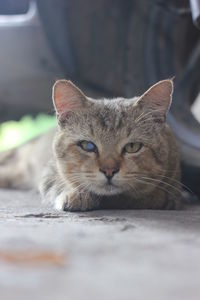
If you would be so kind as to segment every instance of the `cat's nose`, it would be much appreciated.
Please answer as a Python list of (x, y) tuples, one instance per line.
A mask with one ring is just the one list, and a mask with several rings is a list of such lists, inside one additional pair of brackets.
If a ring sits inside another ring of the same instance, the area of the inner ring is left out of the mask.
[(98, 170), (103, 173), (104, 173), (104, 174), (107, 178), (108, 179), (110, 180), (115, 174), (119, 172), (119, 167), (102, 167)]

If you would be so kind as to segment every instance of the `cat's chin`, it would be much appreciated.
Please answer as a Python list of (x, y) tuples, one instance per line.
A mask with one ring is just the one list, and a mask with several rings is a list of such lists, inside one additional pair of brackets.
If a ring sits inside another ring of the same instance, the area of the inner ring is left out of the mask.
[(106, 185), (98, 186), (94, 187), (94, 190), (93, 191), (95, 194), (108, 196), (111, 195), (116, 195), (122, 193), (122, 192), (121, 188), (113, 185), (104, 184)]

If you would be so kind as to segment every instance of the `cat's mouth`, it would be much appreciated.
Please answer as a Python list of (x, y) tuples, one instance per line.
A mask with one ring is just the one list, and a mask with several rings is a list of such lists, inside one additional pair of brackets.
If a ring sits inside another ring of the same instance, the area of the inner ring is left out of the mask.
[(120, 188), (111, 181), (106, 181), (108, 182), (105, 182), (98, 186), (97, 189), (99, 190), (98, 192), (102, 194), (107, 195), (118, 194), (120, 192)]
[(113, 186), (114, 187), (115, 186), (111, 180), (109, 179), (108, 179), (105, 184), (105, 186)]

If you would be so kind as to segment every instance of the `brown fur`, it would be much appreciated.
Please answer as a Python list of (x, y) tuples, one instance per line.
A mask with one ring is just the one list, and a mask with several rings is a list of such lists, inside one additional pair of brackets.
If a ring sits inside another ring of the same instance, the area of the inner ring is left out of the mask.
[[(179, 156), (176, 142), (170, 129), (165, 122), (165, 118), (170, 105), (173, 88), (172, 80), (161, 81), (149, 89), (144, 95), (130, 99), (119, 98), (110, 100), (105, 99), (95, 100), (88, 98), (76, 87), (69, 81), (61, 80), (54, 85), (53, 97), (58, 119), (58, 127), (53, 144), (53, 152), (46, 153), (45, 149), (49, 149), (53, 134), (49, 134), (49, 138), (41, 137), (35, 145), (42, 144), (43, 158), (41, 157), (40, 165), (44, 165), (48, 161), (48, 165), (45, 169), (40, 188), (43, 198), (51, 202), (58, 208), (72, 211), (105, 208), (111, 208), (176, 209), (180, 207), (181, 199)], [(91, 141), (97, 146), (98, 152), (85, 152), (77, 143), (82, 140)], [(143, 143), (141, 150), (136, 153), (123, 153), (124, 145), (131, 143)], [(41, 168), (33, 172), (31, 178), (37, 178), (37, 180), (31, 180), (25, 160), (25, 180), (24, 185), (33, 181), (38, 183), (38, 175)], [(112, 178), (113, 185), (109, 185), (107, 180), (101, 169), (111, 170), (120, 169)], [(0, 168), (0, 185), (6, 186), (2, 182), (1, 168), (9, 167), (2, 164)], [(24, 146), (16, 152), (23, 152)]]

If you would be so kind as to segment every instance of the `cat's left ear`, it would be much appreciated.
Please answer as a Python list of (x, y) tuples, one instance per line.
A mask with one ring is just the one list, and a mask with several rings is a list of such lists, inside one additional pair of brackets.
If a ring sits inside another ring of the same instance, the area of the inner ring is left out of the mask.
[(168, 79), (166, 80), (162, 80), (155, 84), (151, 87), (137, 100), (137, 104), (143, 107), (144, 108), (150, 109), (158, 113), (158, 115), (165, 117), (169, 110), (171, 104), (173, 91), (173, 81), (172, 79)]

